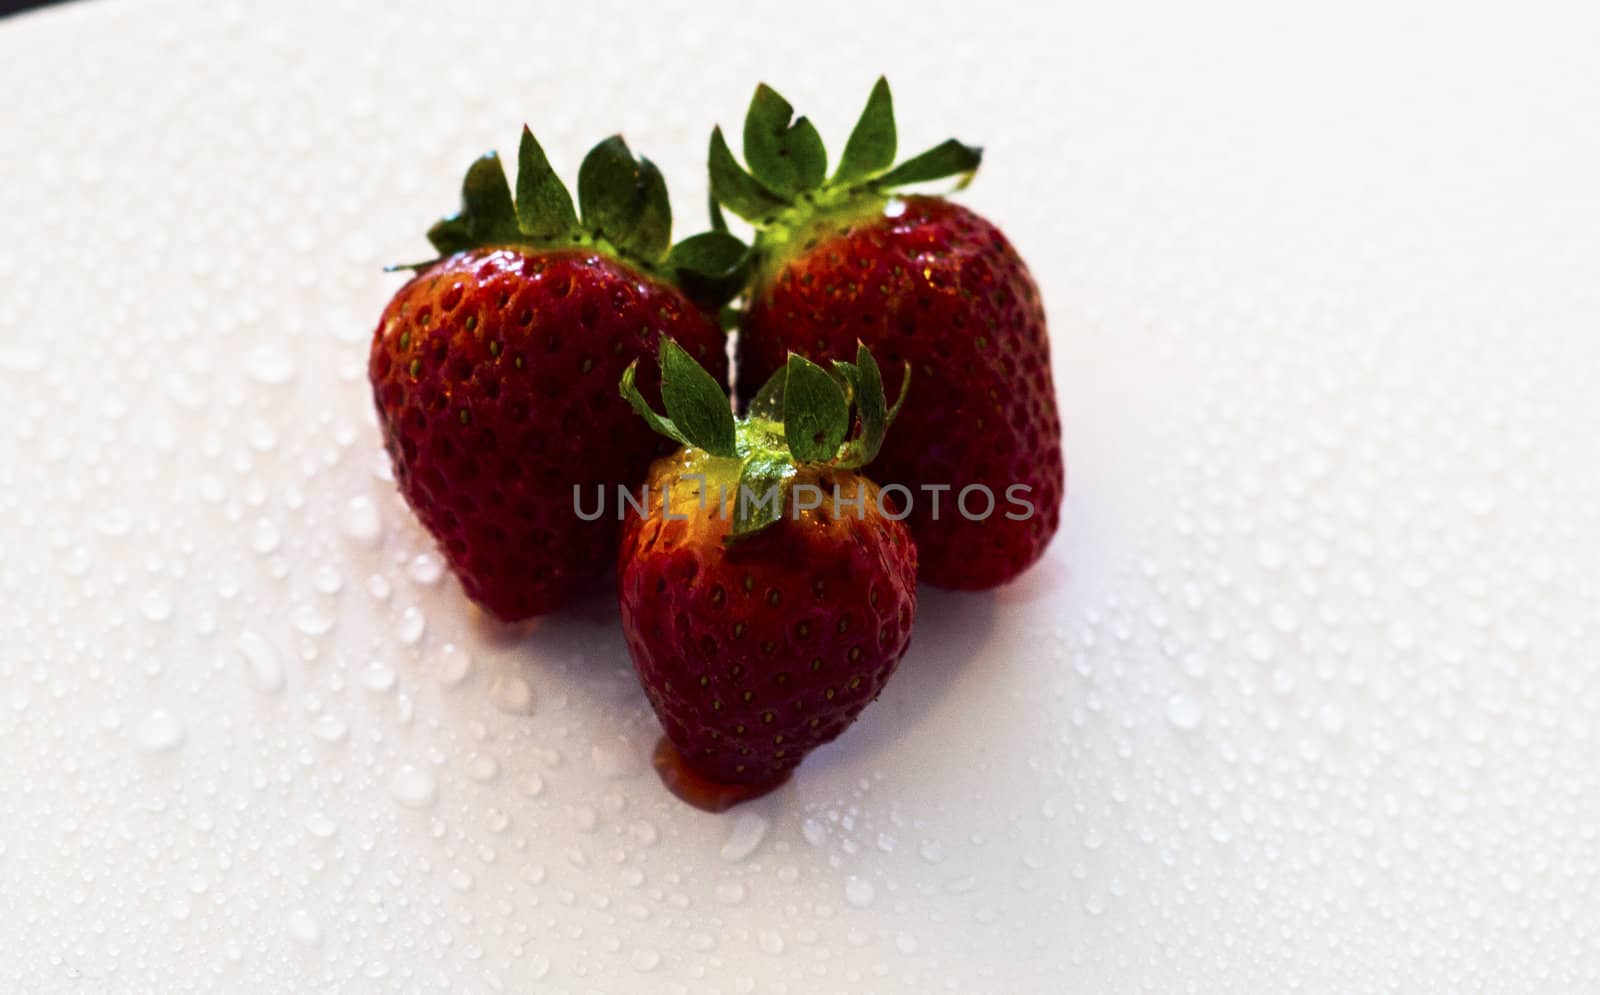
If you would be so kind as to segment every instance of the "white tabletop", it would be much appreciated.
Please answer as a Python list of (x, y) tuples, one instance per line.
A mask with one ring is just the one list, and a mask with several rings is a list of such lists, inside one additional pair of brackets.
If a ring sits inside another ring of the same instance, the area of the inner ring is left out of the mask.
[[(8, 992), (1327, 992), (1588, 991), (1600, 984), (1600, 772), (1592, 730), (1600, 703), (1600, 405), (1600, 81), (1593, 10), (1490, 15), (1433, 7), (1101, 4), (1043, 14), (979, 4), (512, 4), (499, 9), (348, 1), (253, 6), (196, 3), (76, 4), (0, 23), (0, 744), (0, 990)], [(473, 613), (388, 480), (364, 375), (369, 332), (399, 280), (380, 265), (425, 256), (424, 228), (455, 204), (461, 170), (483, 149), (510, 151), (525, 120), (569, 179), (584, 149), (617, 128), (665, 169), (684, 235), (700, 226), (708, 127), (737, 124), (754, 83), (768, 80), (817, 121), (836, 151), (877, 73), (892, 78), (906, 151), (955, 135), (988, 149), (966, 202), (1003, 226), (1033, 267), (1050, 313), (1071, 483), (1064, 528), (1041, 565), (988, 597), (925, 591), (911, 653), (879, 703), (778, 793), (720, 816), (685, 808), (647, 767), (657, 732), (606, 597), (521, 632), (498, 629)]]

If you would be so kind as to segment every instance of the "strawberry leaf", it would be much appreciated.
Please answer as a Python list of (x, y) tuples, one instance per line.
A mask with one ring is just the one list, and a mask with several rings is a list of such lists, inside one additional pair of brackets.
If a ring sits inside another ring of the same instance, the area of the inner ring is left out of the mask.
[(949, 139), (934, 148), (903, 162), (874, 181), (872, 185), (879, 188), (888, 188), (925, 182), (955, 175), (969, 178), (977, 170), (982, 158), (982, 148), (965, 145), (954, 139)]
[(634, 411), (655, 431), (684, 445), (690, 444), (684, 434), (668, 419), (663, 417), (653, 410), (637, 389), (635, 382), (638, 363), (636, 358), (624, 371), (619, 382), (619, 392)]
[(846, 144), (832, 182), (842, 184), (858, 182), (883, 172), (893, 164), (896, 151), (897, 137), (890, 90), (885, 78), (880, 76), (873, 88), (866, 105)]
[(847, 441), (835, 463), (846, 468), (861, 467), (875, 459), (881, 449), (887, 431), (905, 398), (909, 385), (909, 365), (905, 368), (900, 395), (893, 409), (888, 409), (885, 391), (879, 367), (865, 344), (858, 341), (858, 352), (856, 363), (835, 361), (833, 365), (836, 372), (848, 380), (851, 398), (861, 425), (861, 434)]
[(826, 174), (826, 152), (821, 138), (813, 124), (805, 116), (793, 120), (793, 108), (784, 98), (764, 83), (757, 87), (745, 119), (743, 134), (745, 160), (752, 173), (766, 187), (778, 195), (790, 198), (821, 186)]
[(882, 445), (888, 425), (887, 403), (880, 371), (866, 344), (858, 342), (857, 360), (853, 367), (855, 405), (863, 427), (859, 441), (858, 455), (863, 465), (876, 457)]
[(745, 261), (749, 246), (724, 230), (700, 233), (685, 239), (672, 248), (667, 260), (668, 267), (678, 271), (685, 271), (707, 277), (727, 277), (735, 274)]
[(892, 425), (898, 416), (905, 402), (909, 391), (912, 372), (910, 363), (908, 361), (903, 364), (900, 389), (896, 399), (886, 414), (886, 427)]
[(737, 493), (734, 498), (734, 519), (729, 538), (730, 542), (749, 536), (781, 519), (787, 507), (788, 486), (795, 472), (794, 464), (784, 455), (770, 452), (756, 452), (747, 457), (741, 467)]
[(672, 221), (670, 203), (664, 178), (658, 167), (646, 157), (639, 156), (638, 169), (643, 199), (642, 208), (624, 246), (642, 259), (653, 261), (661, 259), (668, 251), (671, 241), (670, 237)]
[(717, 381), (671, 338), (663, 337), (660, 344), (662, 379), (661, 391), (667, 412), (676, 428), (688, 442), (714, 456), (733, 456), (735, 451), (735, 424), (728, 398)]
[[(658, 168), (647, 157), (635, 157), (619, 134), (603, 141), (589, 151), (579, 170), (577, 206), (530, 130), (524, 125), (519, 143), (515, 199), (498, 156), (493, 151), (472, 162), (463, 181), (461, 209), (431, 226), (427, 237), (441, 257), (478, 248), (505, 248), (536, 252), (566, 245), (585, 246), (618, 259), (637, 271), (674, 283), (707, 313), (715, 313), (741, 292), (750, 260), (748, 248), (728, 233), (714, 194), (710, 199), (712, 232), (720, 238), (689, 238), (680, 244), (681, 253), (670, 264), (672, 216), (665, 182)], [(723, 147), (728, 163), (767, 204), (785, 206), (740, 169)], [(436, 259), (386, 268), (419, 270), (436, 263)]]
[(668, 255), (665, 265), (688, 296), (709, 310), (737, 295), (743, 287), (751, 259), (748, 245), (727, 232), (714, 230), (700, 233), (683, 240), (673, 247)]
[(584, 226), (597, 236), (646, 260), (658, 260), (666, 251), (670, 241), (671, 216), (664, 180), (655, 165), (645, 158), (635, 159), (620, 135), (614, 135), (595, 146), (585, 158), (579, 169), (578, 196)]
[(832, 459), (837, 453), (848, 428), (850, 412), (844, 392), (837, 381), (826, 370), (791, 351), (787, 364), (783, 420), (786, 441), (795, 460), (799, 462), (822, 462)]
[(429, 240), (439, 252), (446, 254), (481, 245), (514, 243), (520, 237), (515, 210), (506, 177), (497, 154), (490, 152), (476, 160), (468, 170), (463, 183), (461, 210), (437, 223), (428, 232)]
[(773, 373), (752, 399), (748, 407), (748, 415), (753, 418), (759, 418), (774, 422), (782, 422), (784, 415), (785, 389), (788, 372), (787, 367), (782, 367)]
[(578, 221), (569, 191), (557, 175), (529, 129), (524, 125), (519, 149), (515, 206), (518, 227), (523, 235), (552, 242), (569, 237), (577, 227)]
[(737, 163), (727, 145), (720, 128), (714, 128), (711, 138), (708, 159), (711, 192), (714, 199), (742, 218), (752, 221), (771, 216), (788, 205), (787, 201), (766, 188)]

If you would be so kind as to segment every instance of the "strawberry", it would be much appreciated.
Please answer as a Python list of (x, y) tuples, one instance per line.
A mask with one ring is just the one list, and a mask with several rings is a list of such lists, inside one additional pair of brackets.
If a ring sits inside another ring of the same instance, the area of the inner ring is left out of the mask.
[(879, 369), (863, 346), (854, 363), (835, 363), (837, 377), (795, 354), (753, 402), (748, 418), (736, 422), (715, 380), (668, 338), (660, 356), (666, 419), (656, 414), (637, 391), (631, 366), (623, 381), (623, 393), (650, 424), (686, 446), (653, 464), (648, 479), (644, 513), (626, 517), (618, 563), (618, 592), (624, 631), (638, 676), (670, 740), (690, 769), (708, 778), (731, 784), (770, 784), (786, 776), (809, 751), (841, 734), (879, 693), (907, 649), (916, 609), (916, 547), (893, 504), (858, 469), (876, 454), (895, 411), (886, 409)]
[[(583, 521), (574, 512), (574, 491), (635, 485), (664, 446), (615, 393), (617, 378), (638, 357), (653, 355), (661, 336), (670, 335), (720, 375), (725, 368), (724, 337), (711, 314), (730, 282), (745, 246), (724, 233), (703, 233), (669, 248), (670, 210), (660, 172), (646, 159), (635, 159), (619, 135), (601, 142), (583, 160), (577, 188), (582, 218), (530, 132), (523, 128), (515, 203), (499, 160), (492, 152), (476, 161), (465, 175), (461, 212), (434, 224), (427, 236), (444, 258), (420, 265), (384, 310), (370, 346), (369, 374), (386, 448), (400, 489), (473, 600), (501, 620), (518, 620), (553, 610), (576, 587), (614, 562), (616, 520)], [(654, 378), (640, 387), (654, 396)]]
[(737, 383), (761, 383), (794, 352), (818, 361), (849, 357), (860, 339), (896, 368), (905, 362), (918, 373), (919, 387), (874, 472), (883, 484), (908, 488), (923, 578), (944, 588), (983, 589), (1008, 581), (1039, 558), (1058, 527), (1064, 472), (1045, 318), (1037, 289), (1018, 253), (996, 227), (972, 211), (938, 196), (896, 196), (896, 188), (958, 174), (968, 179), (980, 162), (980, 150), (950, 140), (895, 167), (896, 133), (889, 87), (880, 77), (830, 179), (823, 142), (812, 124), (769, 87), (758, 87), (744, 125), (745, 170), (734, 159), (719, 128), (712, 133), (709, 164), (713, 198), (756, 226), (753, 273), (737, 340)]

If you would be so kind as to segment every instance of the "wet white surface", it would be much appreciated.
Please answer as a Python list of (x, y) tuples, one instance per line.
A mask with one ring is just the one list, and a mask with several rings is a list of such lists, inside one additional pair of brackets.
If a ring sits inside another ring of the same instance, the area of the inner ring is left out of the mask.
[[(1600, 701), (1600, 448), (1593, 382), (1600, 365), (1600, 145), (1596, 15), (1580, 8), (1488, 17), (1456, 9), (1098, 6), (1043, 15), (934, 4), (879, 14), (861, 4), (506, 7), (332, 3), (249, 9), (233, 4), (83, 4), (0, 23), (4, 182), (0, 189), (0, 769), (0, 990), (26, 992), (1330, 992), (1581, 991), (1600, 985), (1600, 777), (1591, 730)], [(698, 226), (709, 125), (737, 123), (754, 82), (766, 78), (816, 119), (836, 150), (877, 72), (894, 82), (907, 151), (955, 134), (989, 148), (967, 202), (1002, 224), (1034, 267), (1052, 319), (1072, 490), (1064, 531), (1041, 566), (993, 597), (926, 593), (912, 653), (878, 705), (777, 794), (719, 816), (684, 808), (648, 771), (656, 730), (604, 598), (522, 633), (493, 628), (470, 611), (388, 482), (363, 374), (368, 333), (397, 279), (378, 267), (424, 255), (423, 229), (454, 204), (460, 172), (484, 148), (509, 149), (525, 119), (568, 175), (587, 146), (616, 128), (665, 168), (684, 234)]]

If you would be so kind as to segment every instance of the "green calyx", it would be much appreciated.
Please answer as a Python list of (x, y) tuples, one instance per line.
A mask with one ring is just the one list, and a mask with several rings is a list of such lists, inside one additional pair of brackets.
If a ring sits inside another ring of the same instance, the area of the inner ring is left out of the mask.
[(749, 248), (722, 225), (671, 244), (671, 213), (665, 182), (658, 168), (647, 157), (635, 157), (619, 134), (601, 141), (585, 156), (578, 173), (577, 205), (526, 125), (521, 133), (514, 198), (498, 155), (491, 151), (475, 161), (464, 176), (461, 210), (435, 223), (426, 235), (441, 256), (483, 247), (546, 249), (589, 246), (682, 287), (703, 305), (715, 309), (739, 292), (748, 266)]
[(800, 466), (815, 465), (849, 469), (863, 467), (878, 455), (888, 428), (902, 407), (910, 381), (910, 366), (905, 369), (899, 396), (890, 407), (879, 368), (867, 347), (859, 342), (856, 362), (834, 361), (828, 370), (791, 351), (785, 366), (777, 371), (757, 393), (745, 418), (736, 420), (722, 387), (674, 341), (664, 336), (660, 343), (661, 390), (666, 416), (654, 412), (635, 385), (637, 360), (623, 374), (618, 388), (631, 407), (659, 433), (717, 458), (739, 461), (739, 472), (730, 542), (752, 535), (783, 517), (789, 484)]
[(795, 119), (791, 105), (767, 85), (758, 86), (746, 116), (743, 132), (744, 167), (736, 161), (719, 126), (712, 132), (708, 161), (712, 198), (760, 229), (759, 244), (771, 248), (814, 224), (878, 210), (893, 189), (954, 176), (965, 186), (981, 163), (981, 149), (950, 139), (895, 166), (897, 135), (888, 81), (880, 76), (830, 178), (827, 174), (827, 154), (818, 131), (804, 115)]

